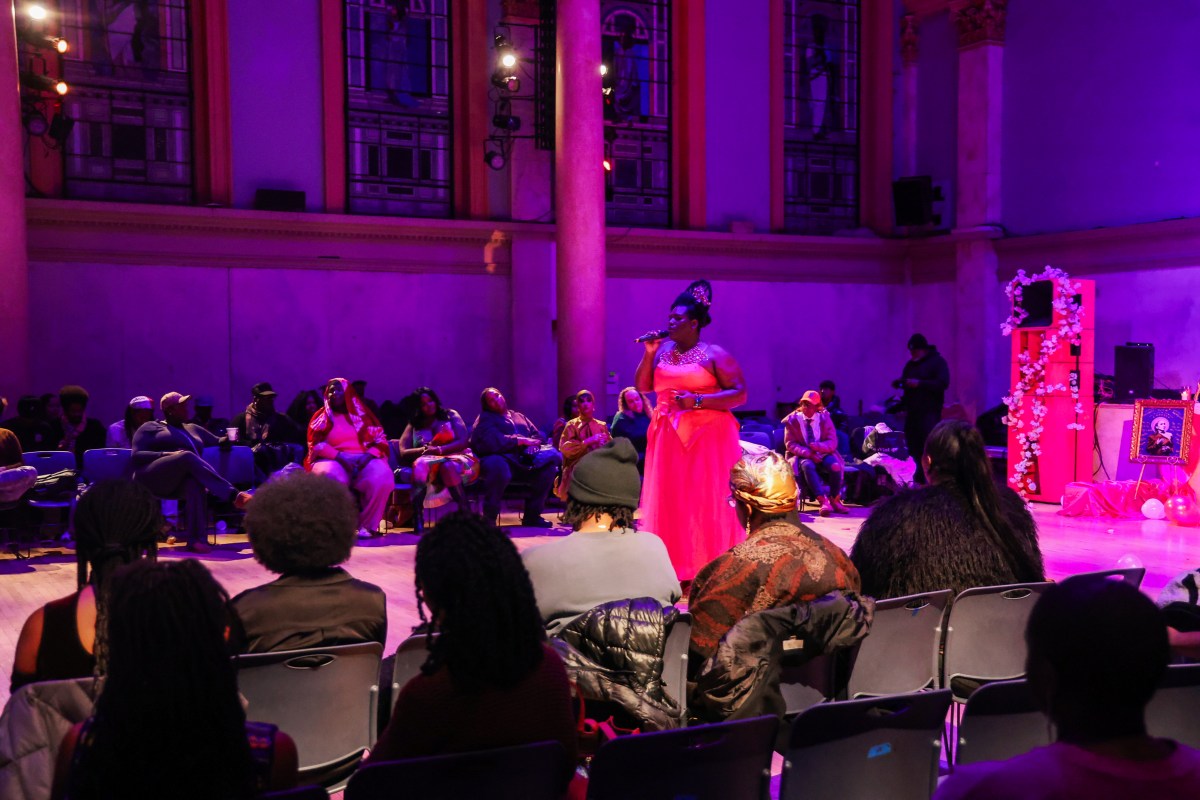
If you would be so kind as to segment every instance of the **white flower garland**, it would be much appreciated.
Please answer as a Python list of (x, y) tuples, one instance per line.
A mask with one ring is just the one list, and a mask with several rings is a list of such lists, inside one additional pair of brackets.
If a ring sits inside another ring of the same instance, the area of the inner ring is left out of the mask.
[[(1069, 389), (1077, 417), (1084, 412), (1079, 398), (1080, 392), (1078, 371), (1071, 371), (1070, 386), (1045, 383), (1045, 376), (1050, 357), (1062, 344), (1077, 345), (1081, 342), (1083, 309), (1076, 299), (1080, 286), (1070, 281), (1069, 276), (1061, 270), (1048, 266), (1040, 273), (1028, 277), (1022, 269), (1006, 287), (1005, 292), (1011, 302), (1012, 313), (1001, 326), (1002, 333), (1009, 337), (1028, 315), (1022, 304), (1023, 289), (1031, 283), (1048, 280), (1054, 282), (1053, 308), (1059, 320), (1048, 331), (1037, 353), (1023, 352), (1018, 354), (1019, 376), (1011, 391), (1002, 399), (1008, 410), (1003, 423), (1018, 429), (1016, 438), (1021, 447), (1021, 458), (1013, 467), (1012, 486), (1024, 498), (1039, 488), (1031, 475), (1041, 452), (1040, 439), (1044, 430), (1043, 420), (1047, 412), (1044, 397), (1049, 393)], [(1031, 419), (1029, 431), (1019, 431), (1025, 424), (1020, 418), (1021, 406), (1027, 394), (1031, 401)], [(1076, 420), (1065, 427), (1070, 430), (1083, 431), (1085, 426)]]

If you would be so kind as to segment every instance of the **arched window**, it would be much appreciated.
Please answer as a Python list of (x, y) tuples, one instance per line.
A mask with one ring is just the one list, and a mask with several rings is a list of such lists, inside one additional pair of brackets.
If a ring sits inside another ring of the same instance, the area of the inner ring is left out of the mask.
[(602, 0), (602, 48), (606, 157), (612, 169), (606, 175), (607, 220), (610, 225), (668, 227), (671, 219), (671, 40), (669, 0)]
[(809, 234), (829, 234), (858, 226), (859, 138), (859, 0), (784, 0), (784, 228), (790, 232)]
[(345, 0), (346, 147), (348, 176), (347, 209), (358, 213), (428, 217), (452, 216), (451, 23), (450, 0)]

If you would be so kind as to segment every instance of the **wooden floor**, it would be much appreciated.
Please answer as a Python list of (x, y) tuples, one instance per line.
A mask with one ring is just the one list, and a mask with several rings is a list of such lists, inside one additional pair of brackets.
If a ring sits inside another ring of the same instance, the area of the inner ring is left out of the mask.
[[(1153, 598), (1174, 575), (1200, 565), (1200, 528), (1184, 528), (1161, 521), (1139, 521), (1068, 518), (1056, 515), (1057, 506), (1037, 504), (1034, 510), (1049, 578), (1058, 579), (1076, 573), (1109, 568), (1124, 556), (1136, 556), (1147, 569), (1142, 589)], [(70, 594), (75, 588), (76, 571), (73, 551), (56, 548), (34, 551), (34, 557), (25, 561), (0, 555), (0, 703), (7, 701), (13, 651), (22, 623), (32, 611), (48, 601)], [(418, 620), (413, 589), (413, 571), (416, 537), (406, 532), (371, 540), (356, 548), (347, 568), (358, 578), (380, 585), (388, 595), (389, 635), (385, 653), (392, 653)], [(244, 535), (220, 536), (220, 545), (202, 559), (231, 595), (274, 578), (254, 560)], [(848, 551), (868, 509), (855, 508), (851, 517), (816, 518), (808, 524)], [(519, 550), (548, 540), (545, 531), (515, 527), (516, 515), (504, 519)], [(164, 558), (185, 557), (183, 549), (173, 546), (160, 551)], [(566, 535), (566, 529), (555, 529), (550, 535)]]

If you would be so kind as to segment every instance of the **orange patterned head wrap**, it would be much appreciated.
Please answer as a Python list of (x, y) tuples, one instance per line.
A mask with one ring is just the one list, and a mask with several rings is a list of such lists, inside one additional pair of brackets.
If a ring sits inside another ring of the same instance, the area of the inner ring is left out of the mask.
[(770, 451), (760, 454), (746, 454), (731, 470), (730, 487), (733, 497), (762, 513), (770, 515), (782, 514), (795, 509), (798, 491), (796, 482), (790, 465), (779, 453)]

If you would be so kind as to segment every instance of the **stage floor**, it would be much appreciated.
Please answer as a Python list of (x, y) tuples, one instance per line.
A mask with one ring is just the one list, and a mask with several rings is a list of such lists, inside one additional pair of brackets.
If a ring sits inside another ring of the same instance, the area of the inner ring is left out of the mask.
[[(1112, 568), (1123, 555), (1135, 555), (1147, 569), (1142, 589), (1153, 598), (1174, 575), (1200, 565), (1200, 528), (1184, 528), (1161, 521), (1065, 518), (1058, 515), (1056, 505), (1034, 504), (1048, 577), (1056, 580), (1076, 573)], [(0, 703), (7, 701), (13, 654), (20, 627), (31, 612), (48, 601), (70, 594), (75, 588), (76, 569), (73, 550), (55, 549), (35, 550), (33, 558), (22, 560), (0, 555)], [(413, 589), (413, 571), (416, 537), (406, 532), (371, 540), (356, 548), (346, 568), (356, 577), (380, 585), (388, 595), (389, 635), (385, 653), (392, 653), (418, 620)], [(254, 560), (245, 535), (222, 535), (213, 553), (200, 557), (232, 596), (274, 578)], [(815, 518), (808, 524), (848, 551), (869, 509), (854, 508), (851, 517)], [(504, 527), (521, 550), (567, 532), (558, 528), (548, 536), (542, 531), (512, 526)], [(161, 549), (160, 557), (175, 558), (188, 555), (178, 546)], [(506, 516), (505, 522), (516, 523), (516, 514)]]

